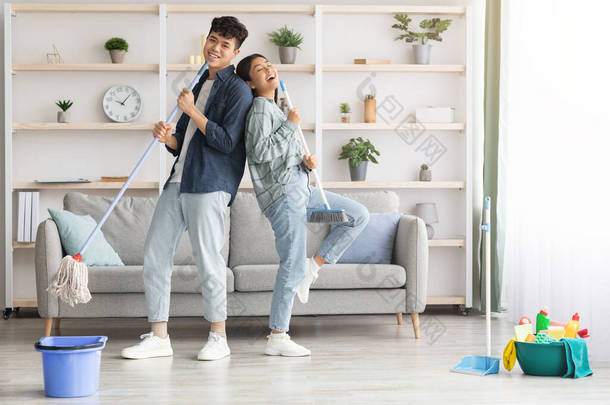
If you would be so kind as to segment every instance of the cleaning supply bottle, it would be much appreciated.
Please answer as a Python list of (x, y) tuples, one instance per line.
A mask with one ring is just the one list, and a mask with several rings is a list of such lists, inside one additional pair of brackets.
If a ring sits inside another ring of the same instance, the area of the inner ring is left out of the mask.
[(536, 334), (537, 334), (542, 330), (547, 330), (550, 325), (550, 319), (548, 316), (548, 307), (543, 307), (537, 315), (536, 320)]
[(567, 338), (575, 338), (578, 331), (580, 325), (579, 320), (579, 314), (575, 313), (572, 318), (567, 324), (565, 328), (565, 335), (563, 335)]

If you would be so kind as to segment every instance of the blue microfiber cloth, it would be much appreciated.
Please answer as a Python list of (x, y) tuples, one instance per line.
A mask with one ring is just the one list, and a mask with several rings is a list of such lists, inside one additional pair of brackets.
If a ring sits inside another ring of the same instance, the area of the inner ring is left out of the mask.
[(566, 354), (567, 370), (563, 377), (566, 378), (578, 378), (592, 375), (593, 373), (589, 366), (588, 357), (588, 353), (586, 343), (582, 338), (562, 338), (561, 341), (563, 343)]

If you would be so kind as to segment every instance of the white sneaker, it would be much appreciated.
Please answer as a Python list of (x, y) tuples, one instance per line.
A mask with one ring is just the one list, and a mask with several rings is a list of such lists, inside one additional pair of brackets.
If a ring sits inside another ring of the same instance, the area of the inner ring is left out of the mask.
[(312, 258), (307, 259), (305, 274), (305, 279), (301, 282), (297, 288), (297, 295), (301, 303), (307, 303), (309, 295), (311, 285), (317, 280), (318, 276), (318, 272), (319, 268)]
[(209, 334), (208, 340), (204, 347), (199, 351), (197, 358), (199, 360), (205, 360), (207, 361), (220, 359), (230, 355), (230, 350), (228, 346), (227, 339), (217, 333), (210, 331)]
[(289, 334), (273, 334), (273, 333), (268, 336), (268, 341), (264, 353), (266, 355), (275, 356), (298, 357), (311, 355), (311, 351), (303, 346), (297, 344), (291, 340)]
[(148, 333), (140, 336), (142, 340), (139, 344), (125, 348), (121, 352), (121, 357), (128, 359), (143, 359), (147, 358), (171, 356), (173, 355), (173, 351), (170, 340), (169, 335), (165, 338), (161, 338), (153, 335), (153, 332)]

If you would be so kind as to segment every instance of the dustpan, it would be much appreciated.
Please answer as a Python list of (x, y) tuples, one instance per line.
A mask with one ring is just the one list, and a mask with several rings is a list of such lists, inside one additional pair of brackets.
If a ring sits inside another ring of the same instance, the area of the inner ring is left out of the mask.
[(485, 221), (481, 228), (485, 233), (485, 260), (486, 290), (486, 336), (487, 356), (467, 356), (463, 357), (459, 364), (453, 367), (451, 371), (459, 373), (478, 375), (498, 374), (499, 370), (500, 359), (495, 357), (491, 357), (491, 317), (490, 310), (491, 298), (490, 289), (491, 285), (490, 278), (490, 267), (491, 263), (490, 256), (490, 196), (486, 197), (484, 207)]

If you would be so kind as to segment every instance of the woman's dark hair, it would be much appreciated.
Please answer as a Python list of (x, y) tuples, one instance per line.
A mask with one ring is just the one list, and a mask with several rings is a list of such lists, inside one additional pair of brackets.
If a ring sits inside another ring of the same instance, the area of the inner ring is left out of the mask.
[(216, 32), (226, 38), (235, 38), (236, 42), (236, 49), (239, 49), (242, 44), (248, 36), (248, 32), (244, 24), (241, 23), (236, 17), (230, 16), (222, 16), (220, 17), (215, 17), (212, 21), (209, 33)]
[[(258, 53), (254, 53), (243, 58), (238, 64), (236, 68), (236, 73), (242, 80), (247, 81), (251, 81), (250, 72), (251, 65), (253, 60), (259, 57), (263, 58), (267, 60), (266, 57)], [(278, 89), (276, 87), (274, 94), (274, 100), (277, 104), (278, 93)], [(253, 96), (256, 96), (256, 91), (252, 88)]]

